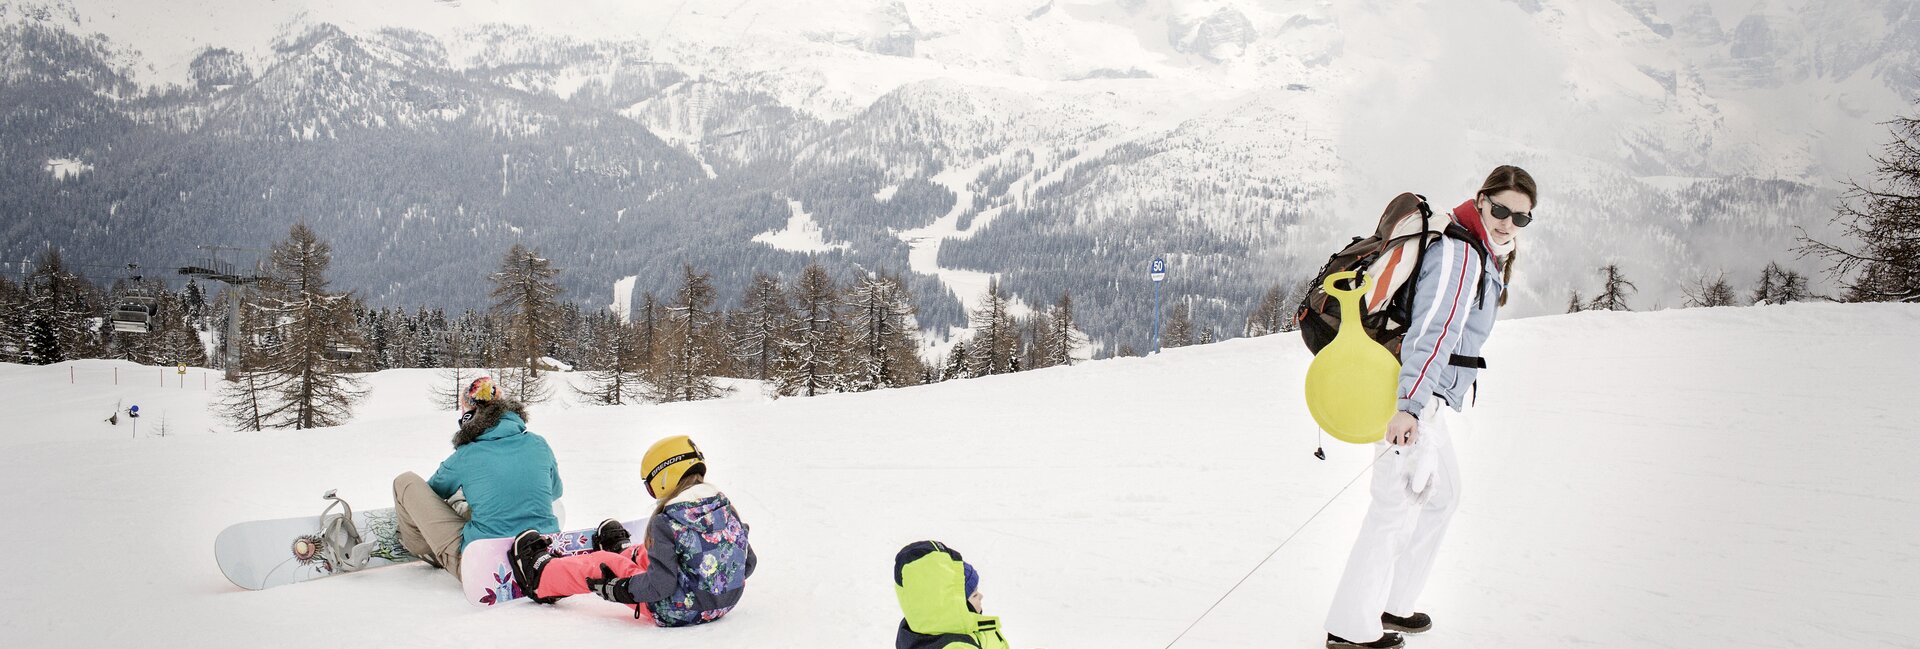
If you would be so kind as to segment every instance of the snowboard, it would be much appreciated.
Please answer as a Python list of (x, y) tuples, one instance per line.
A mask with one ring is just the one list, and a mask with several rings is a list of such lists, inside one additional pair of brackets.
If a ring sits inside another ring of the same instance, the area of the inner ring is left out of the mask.
[[(215, 539), (215, 558), (223, 574), (235, 585), (250, 590), (260, 590), (345, 573), (347, 569), (328, 560), (328, 556), (345, 556), (350, 548), (331, 548), (322, 533), (325, 516), (342, 512), (331, 510), (311, 516), (244, 522), (226, 527)], [(406, 550), (400, 542), (396, 511), (390, 508), (352, 511), (353, 524), (360, 532), (362, 541), (374, 543), (366, 565), (354, 571), (416, 561), (417, 557)], [(325, 494), (326, 500), (337, 500), (332, 490)]]
[[(482, 607), (489, 607), (528, 597), (514, 582), (508, 554), (513, 542), (511, 538), (475, 540), (464, 548), (461, 560), (461, 583), (469, 604)], [(597, 529), (590, 528), (543, 535), (552, 542), (550, 551), (565, 556), (579, 554), (593, 551)], [(639, 542), (647, 526), (647, 519), (621, 522), (635, 543)]]
[[(224, 576), (237, 586), (250, 590), (260, 590), (352, 572), (418, 561), (418, 557), (406, 550), (400, 540), (397, 513), (393, 507), (367, 510), (352, 509), (353, 526), (359, 531), (362, 543), (370, 543), (367, 561), (358, 568), (335, 564), (328, 557), (347, 556), (352, 548), (333, 548), (323, 533), (326, 517), (344, 514), (344, 509), (329, 505), (318, 515), (237, 523), (221, 531), (215, 539), (215, 559)], [(558, 500), (554, 504), (554, 515), (565, 524), (564, 508)], [(326, 501), (339, 501), (331, 489), (322, 496)]]

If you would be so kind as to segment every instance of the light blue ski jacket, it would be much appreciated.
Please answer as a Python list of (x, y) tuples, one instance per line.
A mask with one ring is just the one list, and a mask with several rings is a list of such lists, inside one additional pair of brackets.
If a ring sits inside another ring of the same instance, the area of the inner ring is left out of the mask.
[(1419, 272), (1409, 328), (1402, 345), (1397, 409), (1418, 416), (1431, 398), (1437, 396), (1458, 412), (1464, 407), (1466, 391), (1475, 383), (1479, 369), (1472, 366), (1495, 324), (1499, 297), (1504, 285), (1493, 255), (1482, 255), (1466, 242), (1452, 237), (1442, 237), (1428, 246)]
[(526, 430), (523, 418), (514, 412), (503, 412), (494, 424), (470, 442), (457, 446), (453, 454), (443, 461), (427, 483), (442, 498), (449, 498), (457, 491), (463, 491), (473, 517), (463, 527), (462, 548), (479, 539), (512, 537), (529, 528), (545, 533), (559, 533), (559, 523), (552, 511), (552, 502), (561, 496), (563, 490), (554, 454), (543, 438)]

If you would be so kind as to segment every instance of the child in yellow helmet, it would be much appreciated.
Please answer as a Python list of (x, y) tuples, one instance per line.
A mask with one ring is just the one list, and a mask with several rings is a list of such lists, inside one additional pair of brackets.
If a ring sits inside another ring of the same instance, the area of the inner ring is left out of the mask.
[(644, 456), (642, 470), (647, 490), (657, 501), (641, 543), (628, 547), (629, 534), (617, 520), (603, 521), (595, 537), (596, 551), (564, 557), (551, 555), (547, 539), (531, 529), (516, 538), (509, 557), (518, 586), (538, 602), (549, 603), (563, 597), (591, 592), (607, 600), (632, 606), (636, 616), (666, 627), (697, 625), (721, 618), (738, 603), (758, 560), (748, 542), (748, 529), (727, 497), (705, 481), (705, 457), (687, 436), (672, 436), (655, 443)]

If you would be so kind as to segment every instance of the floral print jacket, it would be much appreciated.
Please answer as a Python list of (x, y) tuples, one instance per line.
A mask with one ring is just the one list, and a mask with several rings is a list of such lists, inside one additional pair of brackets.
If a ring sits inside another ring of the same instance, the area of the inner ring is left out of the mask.
[(745, 581), (753, 572), (758, 561), (748, 542), (749, 528), (740, 518), (728, 498), (711, 485), (699, 484), (684, 491), (650, 521), (647, 536), (648, 569), (629, 581), (629, 589), (637, 602), (643, 602), (658, 625), (668, 627), (689, 626), (720, 619), (736, 605), (743, 594)]

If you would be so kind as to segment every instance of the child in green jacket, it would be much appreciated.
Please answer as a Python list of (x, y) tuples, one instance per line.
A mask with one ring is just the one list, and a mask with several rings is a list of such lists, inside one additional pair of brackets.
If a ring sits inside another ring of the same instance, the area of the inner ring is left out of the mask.
[(963, 560), (959, 552), (937, 541), (923, 541), (908, 545), (897, 554), (894, 570), (896, 593), (904, 614), (896, 639), (896, 649), (1008, 649), (1009, 645), (1000, 632), (998, 618), (982, 615), (983, 596), (978, 589), (978, 573)]

